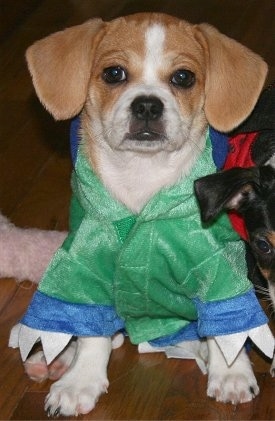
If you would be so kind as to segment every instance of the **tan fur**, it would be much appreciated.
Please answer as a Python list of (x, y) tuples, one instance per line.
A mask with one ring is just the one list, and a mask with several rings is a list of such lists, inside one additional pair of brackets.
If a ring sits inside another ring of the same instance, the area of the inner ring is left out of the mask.
[(273, 232), (272, 232), (268, 234), (267, 237), (268, 238), (270, 242), (273, 246), (275, 249), (275, 233)]
[[(119, 50), (123, 64), (123, 54), (131, 52), (137, 56), (137, 71), (138, 73), (139, 58), (143, 53), (140, 42), (140, 36), (151, 21), (144, 21), (144, 13), (125, 18), (119, 18), (109, 23), (104, 23), (99, 19), (93, 19), (81, 25), (76, 26), (57, 33), (37, 42), (28, 49), (26, 55), (29, 67), (37, 93), (41, 101), (57, 120), (67, 119), (80, 112), (86, 100), (91, 73), (101, 64), (105, 65), (114, 57), (118, 60), (117, 54)], [(174, 18), (160, 15), (158, 19), (166, 24), (174, 26), (175, 36), (168, 39), (167, 48), (167, 53), (174, 53), (176, 65), (176, 56), (184, 55), (186, 64), (191, 57), (191, 67), (195, 66), (199, 71), (199, 82), (205, 91), (205, 114), (210, 124), (222, 131), (227, 131), (233, 129), (250, 114), (262, 88), (267, 71), (267, 66), (260, 57), (235, 41), (221, 34), (214, 28), (207, 24), (194, 26), (184, 21)], [(108, 37), (102, 41), (100, 49), (93, 58), (93, 49), (107, 27)], [(112, 103), (112, 95), (106, 95), (105, 105)], [(105, 49), (109, 50), (109, 57), (104, 56)], [(204, 89), (204, 80), (206, 76), (206, 84)], [(95, 69), (92, 67), (94, 58)], [(163, 78), (168, 77), (164, 73)]]
[(205, 104), (205, 110), (206, 116), (211, 125), (221, 131), (229, 131), (240, 124), (250, 113), (255, 105), (263, 85), (267, 72), (267, 67), (262, 58), (234, 40), (227, 37), (211, 26), (207, 24), (202, 24), (197, 26), (198, 34), (198, 39), (204, 47), (207, 58), (207, 65), (205, 93), (206, 97)]
[(33, 44), (26, 52), (26, 56), (30, 72), (32, 76), (35, 89), (39, 98), (47, 110), (58, 120), (63, 120), (71, 118), (80, 112), (86, 100), (88, 86), (93, 56), (92, 50), (93, 46), (93, 40), (101, 27), (104, 25), (101, 19), (93, 19), (81, 25), (76, 26), (54, 34)]

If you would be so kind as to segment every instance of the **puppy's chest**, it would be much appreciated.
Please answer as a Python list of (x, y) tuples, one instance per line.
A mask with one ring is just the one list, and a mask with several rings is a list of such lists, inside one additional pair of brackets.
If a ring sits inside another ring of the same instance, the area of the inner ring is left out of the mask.
[(117, 159), (105, 157), (101, 159), (100, 176), (105, 186), (112, 195), (134, 213), (139, 213), (147, 202), (161, 189), (173, 185), (178, 181), (182, 174), (182, 166), (181, 160), (170, 157), (168, 158), (165, 153), (158, 157), (139, 157), (129, 153), (125, 159)]

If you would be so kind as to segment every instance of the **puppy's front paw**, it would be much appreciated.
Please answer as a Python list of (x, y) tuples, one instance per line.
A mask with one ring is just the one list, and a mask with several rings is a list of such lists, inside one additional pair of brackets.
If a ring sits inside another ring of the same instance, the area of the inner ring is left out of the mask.
[(28, 376), (33, 380), (39, 382), (41, 382), (49, 377), (49, 372), (45, 357), (43, 351), (39, 351), (30, 357), (29, 357), (24, 364), (25, 371)]
[(47, 364), (43, 351), (39, 351), (35, 353), (28, 358), (24, 364), (25, 372), (32, 380), (40, 382), (48, 378), (52, 380), (56, 380), (60, 378), (67, 371), (71, 364), (75, 354), (76, 350), (76, 342), (72, 341), (67, 347), (49, 366)]
[(255, 377), (253, 373), (248, 373), (244, 374), (240, 373), (229, 373), (225, 374), (221, 373), (216, 373), (209, 377), (207, 392), (208, 396), (216, 399), (216, 401), (225, 402), (231, 402), (232, 404), (243, 403), (250, 401), (259, 393), (259, 388)]
[(209, 375), (208, 380), (207, 395), (221, 402), (230, 402), (233, 404), (243, 403), (251, 401), (259, 392), (259, 388), (252, 369), (251, 363), (245, 350), (245, 348), (242, 348), (235, 360), (231, 365), (228, 365), (216, 341), (212, 338), (208, 338), (207, 342), (209, 351), (209, 358), (208, 371)]
[(83, 378), (83, 384), (80, 385), (73, 382), (69, 383), (62, 379), (52, 385), (50, 391), (45, 400), (45, 409), (49, 417), (58, 417), (59, 415), (70, 416), (76, 416), (79, 414), (87, 414), (94, 408), (101, 394), (107, 392), (108, 386), (108, 380), (104, 379), (95, 381), (91, 384), (85, 384), (85, 380)]

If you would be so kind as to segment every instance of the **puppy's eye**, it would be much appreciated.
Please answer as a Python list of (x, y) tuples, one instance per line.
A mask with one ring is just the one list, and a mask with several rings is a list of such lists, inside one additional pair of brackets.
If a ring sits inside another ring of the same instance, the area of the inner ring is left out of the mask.
[(105, 68), (102, 75), (103, 79), (106, 83), (113, 84), (119, 83), (127, 80), (126, 72), (125, 71), (122, 67), (116, 66), (112, 67)]
[(189, 88), (193, 86), (195, 82), (195, 74), (189, 70), (183, 69), (179, 69), (172, 75), (170, 80), (172, 84), (178, 87), (183, 88)]
[(268, 254), (271, 253), (272, 249), (272, 247), (268, 241), (264, 239), (258, 239), (255, 241), (255, 245), (260, 252), (264, 254)]

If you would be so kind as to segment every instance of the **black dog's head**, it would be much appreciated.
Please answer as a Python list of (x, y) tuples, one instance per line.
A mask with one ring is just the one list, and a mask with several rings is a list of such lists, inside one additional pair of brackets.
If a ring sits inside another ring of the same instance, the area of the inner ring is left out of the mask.
[(259, 166), (261, 167), (241, 168), (234, 168), (204, 177), (195, 181), (195, 191), (201, 211), (201, 218), (203, 222), (211, 222), (223, 210), (235, 210), (243, 217), (248, 235), (248, 240), (260, 270), (265, 279), (275, 286), (275, 169), (270, 166)]

